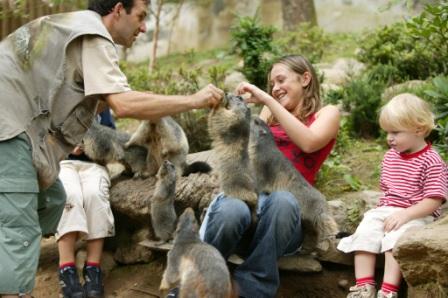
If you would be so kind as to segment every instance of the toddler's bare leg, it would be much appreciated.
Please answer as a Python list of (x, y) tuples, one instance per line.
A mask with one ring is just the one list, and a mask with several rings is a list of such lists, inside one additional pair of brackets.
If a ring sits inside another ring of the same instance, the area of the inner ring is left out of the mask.
[(376, 256), (377, 255), (372, 253), (363, 251), (357, 251), (356, 250), (354, 259), (355, 267), (355, 276), (357, 279), (367, 277), (374, 277), (375, 273), (375, 268)]
[(400, 268), (398, 263), (395, 259), (392, 254), (392, 251), (388, 251), (386, 252), (385, 253), (385, 264), (383, 282), (394, 285), (400, 285), (401, 280), (402, 276)]

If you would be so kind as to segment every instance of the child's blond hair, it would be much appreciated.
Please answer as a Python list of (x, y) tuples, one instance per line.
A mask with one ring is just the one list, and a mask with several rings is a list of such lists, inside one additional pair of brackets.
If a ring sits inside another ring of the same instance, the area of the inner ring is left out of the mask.
[(414, 131), (420, 128), (424, 133), (425, 137), (429, 135), (434, 126), (434, 115), (429, 104), (420, 98), (410, 93), (402, 93), (391, 99), (387, 104), (382, 107), (379, 118), (379, 123), (382, 129), (387, 131), (404, 130), (409, 130)]

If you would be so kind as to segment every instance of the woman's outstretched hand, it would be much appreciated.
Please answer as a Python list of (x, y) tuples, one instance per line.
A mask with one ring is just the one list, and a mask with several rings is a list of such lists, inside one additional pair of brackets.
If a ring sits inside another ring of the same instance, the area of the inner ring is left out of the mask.
[(237, 86), (236, 91), (237, 95), (243, 96), (243, 97), (247, 103), (259, 103), (266, 104), (266, 101), (272, 97), (264, 91), (259, 88), (256, 86), (247, 82), (242, 82)]

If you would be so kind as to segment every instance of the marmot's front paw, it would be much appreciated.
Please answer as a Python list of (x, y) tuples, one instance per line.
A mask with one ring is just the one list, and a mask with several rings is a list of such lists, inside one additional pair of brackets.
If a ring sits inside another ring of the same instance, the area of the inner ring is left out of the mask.
[(159, 289), (161, 291), (168, 291), (170, 289), (170, 285), (168, 283), (165, 279), (162, 279)]
[(129, 141), (124, 144), (124, 148), (127, 149), (133, 144), (131, 143), (133, 142)]
[(258, 199), (255, 195), (254, 198), (246, 198), (244, 201), (249, 207), (251, 210), (256, 210), (257, 205), (258, 201)]
[(257, 226), (256, 225), (258, 221), (257, 209), (255, 205), (254, 209), (251, 209), (251, 223), (253, 226)]

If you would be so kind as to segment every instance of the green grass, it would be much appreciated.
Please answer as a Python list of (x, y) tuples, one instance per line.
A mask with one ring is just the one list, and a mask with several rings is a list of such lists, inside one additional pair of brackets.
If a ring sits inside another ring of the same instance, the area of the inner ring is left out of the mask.
[(334, 199), (346, 192), (363, 190), (368, 189), (375, 190), (379, 190), (379, 186), (380, 164), (386, 149), (383, 141), (369, 140), (350, 140), (345, 150), (341, 153), (333, 152), (331, 156), (327, 159), (318, 175), (316, 186), (329, 200)]

